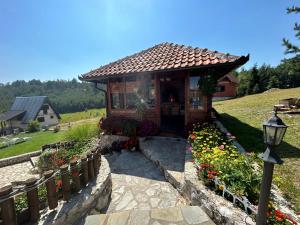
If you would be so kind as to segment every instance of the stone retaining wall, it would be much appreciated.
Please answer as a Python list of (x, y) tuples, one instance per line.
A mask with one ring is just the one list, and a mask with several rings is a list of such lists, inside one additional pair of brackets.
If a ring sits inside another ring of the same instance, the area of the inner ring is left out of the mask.
[(38, 224), (43, 225), (58, 225), (73, 224), (86, 215), (90, 211), (93, 209), (99, 211), (107, 207), (110, 199), (112, 188), (111, 173), (109, 165), (106, 159), (102, 156), (100, 170), (98, 175), (94, 182), (89, 184), (76, 195), (72, 196), (71, 200), (67, 202), (63, 201), (59, 201), (58, 207), (54, 210), (47, 209), (46, 211), (42, 213)]
[(29, 161), (30, 161), (31, 157), (35, 157), (40, 155), (43, 152), (40, 150), (38, 151), (36, 151), (20, 155), (6, 158), (0, 160), (0, 168), (7, 166), (8, 166), (24, 162)]

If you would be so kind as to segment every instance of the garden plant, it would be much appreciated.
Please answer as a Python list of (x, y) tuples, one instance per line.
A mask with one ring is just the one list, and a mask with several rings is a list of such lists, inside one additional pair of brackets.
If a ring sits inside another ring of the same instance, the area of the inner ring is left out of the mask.
[[(261, 178), (262, 178), (260, 161), (257, 159), (257, 155), (253, 153), (240, 154), (233, 143), (234, 137), (229, 133), (225, 134), (218, 130), (214, 124), (203, 124), (195, 123), (188, 138), (191, 146), (189, 150), (192, 152), (194, 162), (199, 177), (204, 183), (207, 186), (219, 193), (226, 187), (231, 192), (235, 195), (241, 197), (246, 197), (254, 205), (258, 204), (260, 184)], [(270, 202), (270, 208), (268, 214), (268, 224), (287, 224), (296, 223), (291, 217), (283, 213), (279, 210), (275, 208), (274, 204)], [(214, 178), (220, 179), (221, 184), (215, 187)]]

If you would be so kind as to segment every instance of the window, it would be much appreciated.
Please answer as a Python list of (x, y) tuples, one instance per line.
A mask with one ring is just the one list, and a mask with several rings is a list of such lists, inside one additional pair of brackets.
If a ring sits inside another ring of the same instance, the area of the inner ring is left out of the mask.
[(224, 92), (225, 90), (225, 86), (223, 85), (218, 85), (216, 89), (216, 92)]
[(124, 94), (122, 93), (111, 93), (111, 107), (114, 109), (123, 109), (124, 107)]
[(48, 114), (49, 105), (48, 104), (45, 104), (42, 106), (43, 114)]
[(203, 109), (203, 96), (200, 89), (199, 88), (199, 82), (201, 82), (201, 77), (199, 76), (190, 76), (189, 81), (189, 98), (190, 108), (193, 109)]
[(138, 93), (141, 99), (146, 105), (148, 108), (152, 108), (155, 107), (155, 99), (156, 101), (155, 92), (155, 77), (154, 75), (148, 76), (150, 75), (146, 75), (141, 77), (141, 81), (139, 87)]
[(125, 78), (125, 82), (126, 100), (126, 108), (129, 109), (135, 109), (138, 103), (139, 99), (138, 92), (139, 82), (136, 78), (135, 76), (131, 77), (127, 77)]
[(155, 82), (154, 75), (150, 76), (146, 76), (145, 79), (145, 100), (148, 106), (152, 108), (155, 107)]
[(124, 107), (124, 82), (122, 81), (123, 80), (119, 78), (111, 81), (110, 85), (111, 93), (111, 105), (112, 109), (123, 109)]
[(110, 80), (111, 104), (112, 109), (136, 109), (138, 102), (145, 102), (147, 105), (147, 107), (155, 107), (155, 81), (154, 76), (148, 76), (141, 77), (132, 76), (124, 78), (121, 78)]
[(52, 119), (55, 117), (52, 115), (49, 117)]
[(44, 117), (38, 117), (37, 120), (39, 122), (44, 122), (45, 121)]

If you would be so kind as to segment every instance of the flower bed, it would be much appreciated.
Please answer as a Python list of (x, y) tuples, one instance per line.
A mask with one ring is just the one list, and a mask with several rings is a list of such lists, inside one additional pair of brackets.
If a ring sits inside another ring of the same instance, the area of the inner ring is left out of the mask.
[(60, 166), (61, 166), (65, 164), (69, 164), (71, 160), (79, 159), (89, 151), (90, 151), (93, 146), (95, 145), (96, 139), (91, 139), (90, 141), (78, 142), (73, 145), (69, 146), (63, 146), (59, 148), (53, 148), (45, 149), (43, 152), (40, 156), (38, 162), (38, 168), (41, 173), (48, 170), (58, 170)]
[[(221, 132), (212, 124), (194, 124), (193, 130), (190, 134), (188, 139), (191, 146), (189, 150), (192, 152), (193, 160), (198, 172), (198, 176), (204, 183), (207, 186), (219, 194), (232, 201), (250, 214), (256, 211), (254, 206), (258, 204), (260, 183), (262, 177), (260, 165), (256, 155), (252, 153), (247, 153), (243, 155), (238, 153), (238, 149), (231, 143), (236, 138), (229, 133), (225, 134)], [(279, 212), (279, 210), (275, 211), (274, 207), (270, 207), (268, 220), (268, 224), (290, 224), (295, 222), (292, 218), (281, 212), (281, 217), (272, 212)]]

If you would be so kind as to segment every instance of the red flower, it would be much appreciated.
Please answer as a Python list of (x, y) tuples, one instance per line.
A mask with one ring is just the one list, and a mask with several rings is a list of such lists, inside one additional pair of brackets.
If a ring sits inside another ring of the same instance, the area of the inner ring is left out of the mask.
[(57, 180), (56, 185), (56, 192), (60, 190), (62, 187), (62, 180)]
[(277, 215), (275, 219), (277, 219), (275, 220), (280, 222), (283, 221), (283, 218), (278, 216)]

